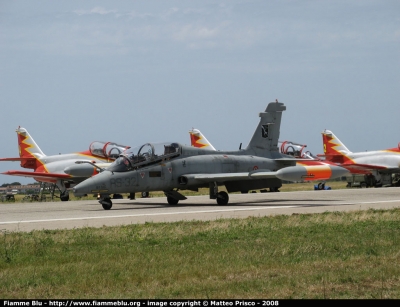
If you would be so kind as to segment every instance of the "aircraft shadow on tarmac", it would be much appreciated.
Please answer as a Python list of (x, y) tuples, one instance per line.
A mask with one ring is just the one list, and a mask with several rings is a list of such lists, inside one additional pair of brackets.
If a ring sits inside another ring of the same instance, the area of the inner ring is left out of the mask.
[[(311, 207), (332, 206), (331, 202), (343, 201), (344, 200), (332, 199), (324, 199), (322, 204), (320, 200), (304, 198), (306, 199), (285, 199), (273, 200), (269, 199), (263, 200), (258, 200), (242, 202), (232, 202), (225, 206), (219, 206), (213, 203), (192, 203), (188, 202), (182, 203), (175, 205), (170, 205), (162, 200), (156, 203), (150, 203), (138, 201), (123, 202), (115, 203), (111, 211), (126, 210), (137, 210), (155, 208), (153, 209), (168, 208), (176, 208), (199, 207), (216, 207), (222, 209), (220, 210), (236, 207), (257, 206), (264, 207), (269, 205), (274, 207), (278, 206), (287, 207), (285, 206)], [(100, 204), (98, 204), (99, 208), (93, 211), (104, 211)]]

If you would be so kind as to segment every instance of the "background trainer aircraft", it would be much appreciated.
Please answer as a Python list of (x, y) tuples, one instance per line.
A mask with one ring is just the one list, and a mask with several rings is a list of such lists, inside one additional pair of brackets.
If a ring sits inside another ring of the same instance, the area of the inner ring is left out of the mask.
[[(313, 155), (309, 151), (303, 152), (303, 151), (307, 145), (293, 142), (289, 141), (277, 142), (281, 144), (280, 147), (280, 152), (284, 154), (293, 156), (293, 157), (301, 159), (305, 159), (320, 160), (319, 158)], [(189, 132), (191, 140), (191, 146), (199, 148), (205, 148), (209, 149), (216, 150), (213, 146), (208, 140), (201, 132), (199, 129), (192, 128)]]
[[(32, 177), (37, 181), (51, 183), (55, 184), (60, 191), (60, 199), (66, 202), (69, 198), (68, 189), (71, 183), (78, 183), (93, 175), (98, 173), (100, 168), (107, 166), (119, 156), (124, 151), (130, 147), (108, 142), (100, 142), (96, 141), (91, 143), (87, 151), (65, 154), (53, 155), (49, 156), (45, 155), (25, 128), (19, 127), (16, 131), (18, 136), (19, 158), (0, 158), (0, 161), (19, 161), (22, 168), (34, 169), (32, 171), (10, 170), (1, 174), (17, 176)], [(85, 161), (93, 164), (75, 164), (76, 161)]]
[(187, 198), (178, 191), (181, 190), (197, 190), (202, 187), (208, 187), (210, 198), (215, 199), (219, 205), (226, 205), (230, 198), (225, 191), (218, 192), (218, 186), (225, 185), (228, 192), (281, 186), (281, 179), (288, 180), (294, 180), (291, 178), (314, 177), (316, 173), (329, 174), (331, 178), (341, 176), (348, 171), (340, 167), (328, 165), (302, 166), (296, 166), (296, 158), (280, 153), (278, 147), (278, 142), (282, 112), (287, 109), (283, 103), (273, 102), (268, 105), (265, 112), (259, 113), (260, 121), (246, 149), (235, 151), (217, 151), (209, 149), (201, 149), (176, 143), (164, 143), (160, 144), (148, 143), (125, 152), (104, 171), (80, 183), (73, 188), (73, 192), (77, 196), (94, 193), (99, 193), (101, 197), (100, 202), (105, 210), (111, 209), (112, 205), (110, 194), (131, 193), (146, 191), (164, 191), (169, 204), (173, 205)]
[(398, 146), (399, 147), (382, 150), (361, 152), (352, 153), (330, 130), (325, 130), (322, 132), (324, 155), (316, 155), (320, 157), (325, 157), (325, 161), (331, 162), (348, 169), (351, 173), (370, 174), (374, 176), (376, 181), (376, 185), (391, 184), (392, 174), (400, 172), (400, 142)]

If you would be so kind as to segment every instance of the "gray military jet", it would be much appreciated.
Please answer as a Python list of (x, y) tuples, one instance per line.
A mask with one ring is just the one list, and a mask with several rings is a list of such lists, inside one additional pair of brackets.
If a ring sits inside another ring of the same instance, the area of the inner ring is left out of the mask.
[(218, 191), (219, 186), (224, 185), (229, 193), (266, 188), (273, 190), (281, 187), (281, 180), (300, 180), (306, 178), (312, 178), (317, 174), (323, 173), (330, 178), (342, 176), (349, 171), (337, 166), (328, 165), (296, 166), (297, 159), (279, 152), (278, 143), (282, 113), (287, 107), (281, 102), (273, 102), (268, 104), (266, 111), (259, 113), (260, 121), (247, 148), (236, 151), (218, 151), (187, 146), (176, 143), (148, 143), (125, 152), (104, 171), (80, 183), (73, 188), (73, 193), (77, 196), (88, 194), (99, 193), (101, 197), (99, 201), (105, 210), (111, 209), (112, 205), (110, 194), (131, 193), (147, 191), (164, 191), (169, 205), (175, 205), (186, 198), (178, 190), (189, 190), (198, 191), (199, 188), (208, 187), (210, 199), (215, 199), (219, 205), (228, 205), (229, 197), (225, 191)]

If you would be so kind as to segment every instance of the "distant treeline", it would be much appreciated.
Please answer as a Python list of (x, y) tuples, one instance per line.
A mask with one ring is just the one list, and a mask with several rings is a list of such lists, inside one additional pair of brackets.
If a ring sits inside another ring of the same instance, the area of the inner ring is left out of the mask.
[[(10, 183), (5, 183), (0, 186), (1, 187), (13, 186), (18, 185), (23, 185), (19, 182), (14, 182)], [(28, 185), (35, 185), (40, 183), (37, 182), (32, 182), (34, 183), (25, 184)]]

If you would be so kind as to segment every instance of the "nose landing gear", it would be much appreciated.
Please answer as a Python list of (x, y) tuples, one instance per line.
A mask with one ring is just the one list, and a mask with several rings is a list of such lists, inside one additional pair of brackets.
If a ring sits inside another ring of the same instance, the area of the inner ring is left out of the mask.
[(102, 206), (104, 210), (110, 210), (112, 207), (112, 202), (110, 197), (108, 196), (104, 196), (106, 197), (101, 197), (99, 201), (99, 202)]

